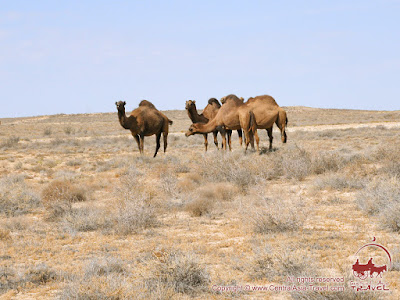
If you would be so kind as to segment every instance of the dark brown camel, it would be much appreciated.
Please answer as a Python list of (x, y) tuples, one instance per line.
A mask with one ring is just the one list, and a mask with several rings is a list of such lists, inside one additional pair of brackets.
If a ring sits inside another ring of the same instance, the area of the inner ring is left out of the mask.
[[(195, 100), (190, 100), (186, 101), (186, 109), (188, 113), (189, 118), (191, 119), (193, 123), (206, 123), (213, 119), (217, 114), (221, 106), (217, 99), (213, 98), (209, 98), (207, 106), (203, 110), (202, 114), (198, 114), (195, 102)], [(212, 131), (214, 138), (214, 143), (218, 150), (218, 142), (217, 138), (218, 130)], [(205, 147), (205, 151), (207, 151), (208, 143), (208, 133), (203, 133), (204, 138), (205, 142), (204, 141)], [(238, 133), (240, 145), (242, 145), (242, 131), (238, 129)], [(228, 138), (229, 140), (232, 133), (232, 130), (227, 130)]]
[[(220, 105), (217, 101), (217, 103), (210, 101), (213, 99), (210, 99), (202, 114), (198, 114), (197, 108), (196, 107), (195, 100), (190, 100), (186, 101), (186, 103), (185, 107), (188, 113), (189, 118), (191, 119), (192, 123), (206, 123), (215, 116), (220, 106)], [(205, 151), (207, 151), (208, 145), (208, 133), (203, 133), (204, 139)], [(214, 143), (218, 150), (218, 143), (217, 136), (218, 130), (215, 130), (211, 133), (213, 133), (214, 139)]]
[(167, 118), (164, 114), (157, 110), (153, 104), (146, 100), (140, 101), (140, 103), (138, 108), (132, 111), (131, 115), (128, 118), (125, 113), (125, 109), (126, 101), (120, 101), (115, 103), (117, 107), (119, 122), (123, 128), (130, 130), (137, 143), (140, 153), (144, 154), (144, 137), (147, 136), (156, 135), (156, 149), (153, 157), (155, 157), (160, 147), (160, 142), (161, 134), (163, 134), (164, 148), (165, 153), (167, 146), (167, 139), (169, 127), (173, 122)]

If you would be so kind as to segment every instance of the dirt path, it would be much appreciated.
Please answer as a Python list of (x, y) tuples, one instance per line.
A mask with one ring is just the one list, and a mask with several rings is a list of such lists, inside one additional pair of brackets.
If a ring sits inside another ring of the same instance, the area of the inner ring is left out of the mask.
[(396, 128), (400, 127), (400, 122), (373, 122), (369, 123), (352, 123), (348, 124), (328, 125), (320, 125), (302, 126), (290, 127), (290, 123), (287, 129), (288, 132), (293, 132), (301, 130), (306, 131), (314, 131), (335, 130), (351, 129), (362, 128), (369, 128), (379, 126), (383, 126), (387, 128)]

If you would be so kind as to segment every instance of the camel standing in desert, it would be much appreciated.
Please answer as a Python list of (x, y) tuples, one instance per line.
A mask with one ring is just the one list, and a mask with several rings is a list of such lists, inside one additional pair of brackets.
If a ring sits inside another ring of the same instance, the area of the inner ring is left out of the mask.
[(115, 103), (117, 107), (119, 121), (122, 127), (131, 131), (132, 136), (134, 137), (137, 143), (139, 151), (142, 155), (144, 152), (144, 137), (147, 136), (156, 135), (156, 149), (153, 157), (155, 157), (160, 147), (160, 142), (161, 134), (163, 134), (164, 152), (166, 151), (167, 145), (167, 140), (169, 127), (173, 122), (167, 118), (164, 114), (157, 110), (153, 104), (146, 100), (140, 101), (139, 107), (132, 111), (129, 117), (126, 116), (125, 109), (126, 101), (120, 101)]
[[(209, 98), (207, 106), (204, 109), (202, 114), (198, 114), (195, 102), (195, 100), (190, 100), (186, 101), (186, 105), (185, 107), (188, 113), (189, 118), (191, 119), (193, 123), (206, 123), (213, 119), (217, 114), (221, 106), (217, 99), (213, 98)], [(218, 131), (217, 129), (212, 131), (214, 138), (214, 143), (218, 150), (218, 141), (217, 137)], [(208, 133), (203, 133), (204, 139), (205, 151), (207, 151), (208, 143)], [(242, 131), (238, 129), (238, 133), (240, 145), (242, 145)], [(229, 139), (231, 135), (232, 131), (227, 129), (228, 139)]]
[[(260, 96), (252, 97), (248, 99), (246, 103), (253, 112), (256, 118), (257, 129), (266, 129), (269, 137), (269, 149), (272, 149), (272, 143), (273, 139), (272, 132), (272, 124), (270, 127), (270, 118), (269, 114), (264, 113), (268, 111), (279, 113), (275, 121), (275, 122), (281, 132), (281, 139), (283, 143), (287, 143), (287, 137), (285, 129), (288, 121), (286, 111), (278, 105), (274, 98), (268, 95), (262, 95)], [(259, 138), (256, 130), (254, 133), (257, 145), (257, 148), (259, 148)]]

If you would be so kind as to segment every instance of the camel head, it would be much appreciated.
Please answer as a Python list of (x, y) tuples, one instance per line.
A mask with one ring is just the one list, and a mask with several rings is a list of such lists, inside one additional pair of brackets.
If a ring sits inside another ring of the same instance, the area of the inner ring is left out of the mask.
[(191, 125), (188, 130), (185, 134), (186, 137), (196, 134), (198, 132), (197, 129), (197, 124), (195, 123)]
[(220, 101), (223, 105), (226, 101), (226, 97), (222, 97), (220, 100)]
[(125, 108), (126, 102), (124, 101), (117, 101), (119, 102), (115, 102), (116, 106), (118, 111), (125, 112)]
[(238, 98), (243, 102), (244, 102), (244, 98), (242, 97)]
[(188, 110), (195, 108), (196, 108), (195, 104), (195, 100), (190, 100), (186, 101), (185, 109)]

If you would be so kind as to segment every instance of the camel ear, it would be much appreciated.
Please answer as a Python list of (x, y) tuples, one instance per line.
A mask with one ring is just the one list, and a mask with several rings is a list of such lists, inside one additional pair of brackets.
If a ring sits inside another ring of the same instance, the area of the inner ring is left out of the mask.
[(192, 101), (194, 105), (196, 102), (195, 100)]
[(115, 102), (115, 105), (117, 105), (117, 102)]

